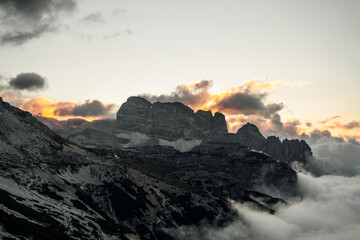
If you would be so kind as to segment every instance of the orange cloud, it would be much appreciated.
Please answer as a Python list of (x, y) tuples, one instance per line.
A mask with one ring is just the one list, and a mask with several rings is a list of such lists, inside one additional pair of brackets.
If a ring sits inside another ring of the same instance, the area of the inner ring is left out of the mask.
[(30, 99), (23, 99), (19, 107), (20, 109), (31, 112), (34, 115), (40, 116), (48, 118), (55, 118), (63, 120), (73, 118), (81, 118), (90, 121), (103, 118), (107, 116), (115, 105), (113, 104), (104, 104), (96, 100), (91, 101), (87, 101), (84, 103), (69, 102), (55, 101), (51, 100), (41, 97)]

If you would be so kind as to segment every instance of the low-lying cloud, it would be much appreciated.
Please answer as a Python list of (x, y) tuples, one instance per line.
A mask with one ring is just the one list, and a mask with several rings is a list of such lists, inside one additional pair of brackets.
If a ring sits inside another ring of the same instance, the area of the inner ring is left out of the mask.
[(35, 115), (50, 118), (71, 118), (75, 117), (92, 118), (98, 119), (99, 118), (106, 118), (113, 117), (114, 113), (112, 111), (116, 105), (111, 103), (109, 104), (105, 104), (98, 100), (88, 100), (84, 103), (73, 102), (53, 101), (42, 97), (38, 97), (33, 99), (23, 100), (20, 105), (19, 108), (23, 110), (28, 111)]
[(173, 229), (169, 231), (175, 238), (180, 240), (184, 239), (191, 240), (195, 239), (214, 240), (220, 239), (229, 240), (247, 239), (264, 240), (336, 240), (340, 239), (345, 240), (350, 240), (357, 239), (360, 234), (360, 177), (324, 176), (317, 178), (307, 175), (299, 173), (298, 176), (300, 190), (304, 197), (303, 201), (291, 203), (289, 206), (282, 207), (273, 215), (267, 213), (256, 211), (243, 204), (233, 202), (233, 207), (240, 217), (228, 226), (220, 229), (208, 226), (193, 227), (181, 227), (177, 229)]
[(94, 101), (87, 100), (85, 103), (67, 107), (61, 108), (54, 110), (54, 115), (57, 116), (78, 116), (82, 117), (95, 116), (104, 116), (108, 115), (115, 105), (113, 104), (104, 104), (98, 100), (92, 100)]
[(308, 159), (308, 169), (317, 175), (332, 174), (332, 175), (353, 176), (360, 175), (360, 143), (355, 140), (351, 141), (345, 141), (339, 138), (330, 138), (318, 135), (314, 135), (313, 139), (307, 139), (312, 149), (313, 153), (313, 158)]

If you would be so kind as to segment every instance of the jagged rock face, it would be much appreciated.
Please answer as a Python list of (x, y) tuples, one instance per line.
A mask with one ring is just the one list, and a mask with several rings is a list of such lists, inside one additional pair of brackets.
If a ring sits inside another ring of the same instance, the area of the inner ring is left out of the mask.
[(247, 146), (255, 150), (263, 151), (268, 154), (272, 157), (276, 159), (287, 163), (291, 163), (297, 161), (306, 164), (306, 158), (312, 156), (311, 148), (305, 141), (301, 140), (294, 139), (290, 140), (286, 139), (281, 142), (279, 138), (274, 136), (269, 136), (266, 140), (255, 125), (248, 123), (238, 130), (235, 137), (233, 139), (238, 142)]
[(305, 164), (307, 163), (307, 157), (313, 156), (312, 155), (312, 154), (310, 146), (303, 140), (292, 139), (292, 140), (285, 139), (282, 143), (283, 149), (283, 155), (281, 160), (290, 162), (291, 163), (292, 162), (288, 160), (295, 160), (301, 162)]
[(160, 146), (156, 146), (137, 148), (129, 150), (107, 150), (108, 153), (115, 154), (121, 158), (129, 159), (134, 163), (152, 168), (164, 169), (162, 175), (165, 179), (168, 175), (172, 179), (177, 179), (188, 185), (203, 186), (213, 194), (234, 199), (240, 199), (244, 196), (243, 189), (255, 190), (261, 186), (276, 189), (286, 195), (296, 195), (296, 187), (297, 179), (296, 172), (285, 163), (279, 162), (264, 154), (252, 151), (248, 148), (238, 143), (224, 143), (208, 142), (197, 146), (187, 152), (180, 152), (172, 148)]
[(117, 115), (117, 131), (124, 131), (137, 132), (150, 135), (154, 137), (164, 139), (170, 141), (175, 141), (182, 138), (186, 140), (197, 139), (201, 139), (208, 134), (215, 132), (226, 132), (227, 130), (225, 118), (223, 114), (217, 112), (213, 117), (211, 113), (200, 110), (198, 112), (194, 113), (192, 109), (181, 103), (163, 103), (157, 102), (153, 104), (142, 98), (138, 97), (130, 97), (120, 108)]
[(238, 142), (246, 146), (248, 146), (252, 148), (257, 150), (262, 148), (266, 141), (266, 140), (255, 125), (250, 123), (248, 123), (242, 127), (238, 130), (236, 134)]
[(151, 133), (152, 121), (152, 114), (151, 110), (152, 104), (146, 100), (142, 98), (136, 97), (131, 97), (122, 105), (117, 114), (117, 119), (121, 119), (121, 121), (117, 121), (117, 129), (122, 129), (122, 130), (139, 132), (147, 134)]

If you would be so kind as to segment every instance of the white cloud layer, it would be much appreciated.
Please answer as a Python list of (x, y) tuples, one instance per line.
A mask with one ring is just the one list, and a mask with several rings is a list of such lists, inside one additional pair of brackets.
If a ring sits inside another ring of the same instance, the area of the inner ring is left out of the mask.
[(360, 144), (355, 141), (349, 141), (341, 142), (336, 139), (324, 137), (321, 137), (313, 141), (310, 139), (309, 143), (312, 149), (314, 158), (309, 160), (310, 164), (310, 168), (315, 174), (320, 175), (326, 174), (348, 176), (353, 176), (360, 175)]
[(311, 176), (299, 173), (299, 186), (304, 198), (302, 201), (291, 204), (278, 210), (276, 214), (272, 215), (263, 212), (255, 211), (245, 205), (234, 202), (233, 206), (240, 216), (239, 219), (223, 229), (210, 228), (209, 226), (195, 227), (183, 227), (172, 231), (171, 234), (179, 239), (196, 239), (213, 240), (217, 239), (230, 240), (241, 239), (264, 240), (287, 240), (291, 239), (298, 240), (350, 240), (357, 239), (360, 235), (360, 176), (353, 177), (333, 176), (329, 175), (316, 178)]

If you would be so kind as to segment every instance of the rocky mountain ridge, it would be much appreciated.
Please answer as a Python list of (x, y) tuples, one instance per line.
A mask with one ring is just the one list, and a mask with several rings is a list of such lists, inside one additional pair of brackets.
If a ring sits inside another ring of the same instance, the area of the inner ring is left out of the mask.
[(286, 139), (282, 141), (277, 137), (271, 136), (265, 138), (254, 124), (249, 123), (244, 125), (235, 133), (229, 133), (224, 115), (218, 112), (213, 115), (210, 111), (205, 111), (199, 110), (195, 112), (190, 108), (181, 103), (162, 103), (158, 102), (152, 103), (141, 97), (130, 97), (126, 102), (122, 104), (117, 114), (117, 120), (98, 120), (90, 123), (79, 120), (60, 121), (57, 123), (53, 120), (39, 118), (56, 132), (71, 141), (85, 147), (96, 148), (127, 148), (159, 145), (172, 147), (183, 152), (189, 151), (194, 147), (209, 142), (238, 143), (255, 150), (264, 152), (273, 158), (286, 163), (298, 162), (302, 164), (306, 164), (307, 158), (312, 156), (311, 148), (305, 141), (294, 139), (290, 140)]
[(203, 144), (188, 152), (182, 153), (171, 147), (152, 146), (122, 149), (87, 149), (62, 138), (27, 112), (21, 111), (0, 99), (0, 238), (5, 239), (163, 239), (176, 239), (176, 236), (168, 235), (167, 229), (176, 228), (183, 225), (199, 224), (203, 220), (218, 226), (224, 226), (237, 217), (227, 200), (228, 196), (263, 211), (273, 212), (279, 204), (286, 204), (283, 200), (255, 191), (259, 185), (268, 185), (282, 191), (296, 194), (296, 173), (287, 165), (274, 160), (266, 155), (254, 152), (238, 144), (211, 143)]

